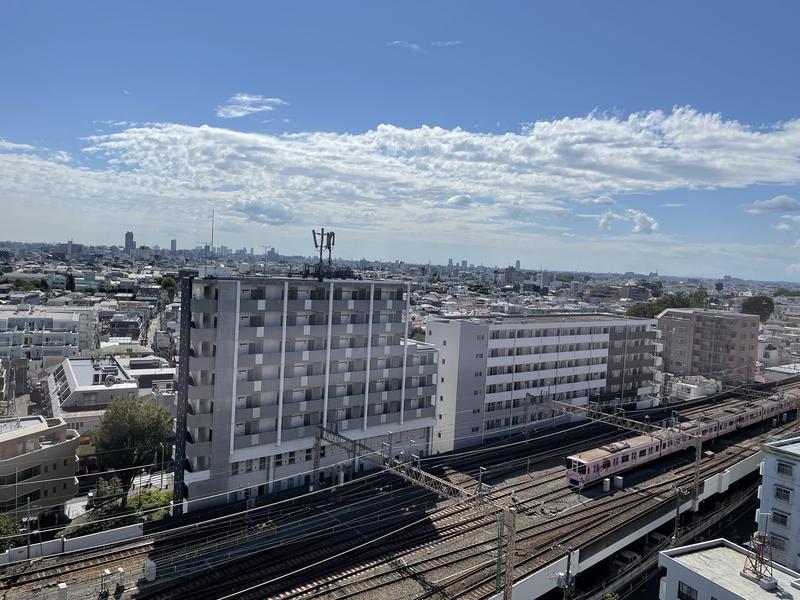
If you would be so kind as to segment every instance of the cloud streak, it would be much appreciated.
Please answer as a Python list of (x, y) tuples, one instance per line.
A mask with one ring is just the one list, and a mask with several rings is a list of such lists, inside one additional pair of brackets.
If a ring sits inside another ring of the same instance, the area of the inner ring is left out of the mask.
[(216, 108), (216, 116), (222, 118), (238, 118), (261, 112), (273, 111), (276, 106), (284, 106), (288, 104), (286, 101), (279, 98), (268, 97), (250, 94), (239, 93), (227, 99), (225, 103)]

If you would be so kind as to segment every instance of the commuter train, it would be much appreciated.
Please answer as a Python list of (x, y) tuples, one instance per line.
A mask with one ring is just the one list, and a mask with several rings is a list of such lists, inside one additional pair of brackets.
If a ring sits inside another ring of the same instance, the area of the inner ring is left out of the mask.
[(566, 464), (568, 484), (575, 487), (582, 488), (596, 481), (636, 467), (681, 450), (694, 447), (693, 435), (702, 435), (703, 442), (778, 416), (795, 408), (795, 403), (781, 394), (742, 405), (722, 410), (716, 414), (684, 422), (652, 434), (637, 436), (567, 457)]

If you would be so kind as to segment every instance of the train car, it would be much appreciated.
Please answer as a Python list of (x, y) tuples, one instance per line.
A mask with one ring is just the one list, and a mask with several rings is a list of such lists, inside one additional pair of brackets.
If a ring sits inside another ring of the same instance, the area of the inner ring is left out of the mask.
[(779, 395), (748, 403), (742, 406), (724, 409), (715, 414), (707, 415), (670, 427), (649, 435), (641, 435), (566, 457), (566, 472), (569, 485), (581, 488), (603, 478), (608, 477), (667, 455), (694, 446), (696, 436), (701, 436), (703, 443), (739, 429), (748, 427), (772, 418), (777, 418), (795, 407), (792, 401)]

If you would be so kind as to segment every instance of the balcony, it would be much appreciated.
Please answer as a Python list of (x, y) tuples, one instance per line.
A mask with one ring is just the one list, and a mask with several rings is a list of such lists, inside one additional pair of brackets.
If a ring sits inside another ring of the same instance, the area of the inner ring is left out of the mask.
[(188, 413), (187, 416), (187, 427), (191, 429), (206, 428), (210, 428), (213, 420), (213, 414), (211, 413), (194, 414)]
[(195, 458), (203, 456), (209, 456), (211, 453), (211, 442), (209, 441), (191, 443), (187, 441), (186, 446), (186, 454), (187, 458)]
[(191, 303), (191, 311), (201, 313), (213, 313), (217, 312), (217, 301), (213, 299), (207, 298), (192, 298)]

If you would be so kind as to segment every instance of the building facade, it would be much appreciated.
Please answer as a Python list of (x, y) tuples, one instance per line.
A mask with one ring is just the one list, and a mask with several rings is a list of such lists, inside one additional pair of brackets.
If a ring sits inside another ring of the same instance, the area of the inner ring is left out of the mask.
[(582, 406), (590, 401), (605, 404), (647, 404), (655, 390), (653, 372), (658, 360), (654, 354), (655, 320), (626, 318), (609, 315), (553, 315), (503, 318), (435, 318), (428, 321), (426, 340), (439, 349), (439, 368), (437, 416), (433, 448), (436, 453), (478, 444), (518, 431), (525, 426), (542, 427), (554, 419), (554, 414), (544, 401), (552, 399)]
[(658, 328), (662, 332), (664, 348), (663, 354), (664, 371), (677, 375), (700, 375), (730, 383), (752, 382), (755, 378), (758, 347), (759, 316), (705, 309), (667, 309), (658, 315)]
[(20, 306), (0, 306), (0, 358), (24, 358), (37, 360), (48, 357), (67, 357), (95, 348), (96, 333), (95, 316), (91, 308)]
[(78, 490), (76, 475), (78, 471), (78, 460), (76, 453), (79, 442), (78, 432), (68, 428), (63, 419), (47, 419), (41, 416), (29, 416), (18, 419), (10, 417), (0, 419), (0, 512), (11, 513), (12, 518), (21, 519), (27, 515), (29, 501), (31, 515), (60, 514), (66, 501), (74, 497)]
[[(376, 449), (390, 440), (396, 451), (429, 454), (435, 413), (437, 354), (432, 346), (407, 340), (408, 326), (403, 314), (408, 310), (409, 291), (405, 283), (381, 281), (246, 277), (226, 279), (194, 279), (192, 286), (189, 356), (179, 358), (189, 364), (188, 404), (186, 417), (185, 510), (312, 484), (313, 447), (320, 426), (335, 429)], [(348, 478), (366, 466), (336, 447), (321, 446), (319, 480), (322, 485)]]
[(760, 503), (756, 516), (760, 529), (768, 534), (772, 548), (773, 560), (793, 570), (800, 570), (800, 511), (800, 436), (770, 441), (762, 446), (764, 459), (761, 466), (762, 484), (759, 495)]

